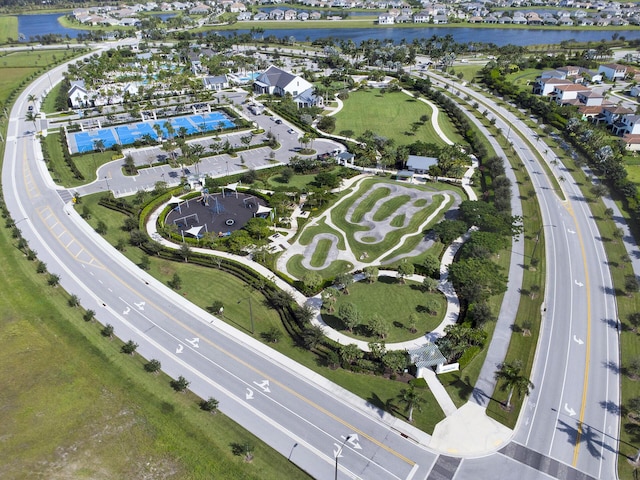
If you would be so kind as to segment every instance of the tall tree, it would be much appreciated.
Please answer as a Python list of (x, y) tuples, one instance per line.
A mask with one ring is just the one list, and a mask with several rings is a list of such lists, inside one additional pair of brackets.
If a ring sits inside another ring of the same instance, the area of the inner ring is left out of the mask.
[(533, 383), (526, 377), (522, 373), (522, 365), (520, 361), (516, 361), (511, 363), (505, 362), (501, 364), (500, 369), (495, 372), (495, 376), (496, 380), (502, 381), (501, 388), (502, 392), (508, 390), (509, 392), (506, 404), (507, 409), (511, 409), (511, 401), (514, 391), (520, 397), (523, 395), (528, 395), (534, 387)]
[(399, 393), (398, 398), (401, 403), (405, 405), (405, 408), (408, 413), (408, 421), (413, 424), (413, 414), (414, 410), (422, 411), (422, 406), (425, 402), (424, 398), (420, 394), (412, 384), (409, 387), (404, 389)]

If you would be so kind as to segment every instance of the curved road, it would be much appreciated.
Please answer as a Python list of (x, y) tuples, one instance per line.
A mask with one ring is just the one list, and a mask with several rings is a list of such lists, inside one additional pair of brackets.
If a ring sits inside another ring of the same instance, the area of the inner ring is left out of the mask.
[[(472, 459), (454, 459), (428, 451), (429, 436), (382, 412), (204, 312), (140, 270), (111, 247), (78, 216), (69, 203), (70, 193), (53, 187), (38, 144), (24, 118), (28, 94), (44, 92), (49, 84), (46, 75), (18, 98), (11, 113), (2, 176), (5, 200), (23, 235), (52, 272), (60, 275), (63, 288), (79, 297), (83, 306), (95, 310), (101, 323), (112, 323), (119, 338), (135, 340), (143, 357), (159, 359), (169, 376), (185, 375), (196, 395), (219, 398), (221, 410), (316, 478), (332, 478), (338, 453), (339, 478), (387, 479), (492, 478), (588, 478), (616, 478), (616, 449), (618, 422), (612, 407), (618, 405), (617, 344), (615, 301), (602, 246), (588, 208), (570, 177), (564, 186), (570, 201), (560, 202), (545, 174), (517, 134), (526, 128), (502, 112), (511, 125), (515, 147), (525, 159), (542, 206), (548, 250), (547, 305), (533, 379), (536, 387), (523, 412), (514, 441), (493, 455)], [(61, 77), (62, 67), (50, 72), (54, 81)], [(509, 128), (503, 119), (498, 119), (498, 127)]]

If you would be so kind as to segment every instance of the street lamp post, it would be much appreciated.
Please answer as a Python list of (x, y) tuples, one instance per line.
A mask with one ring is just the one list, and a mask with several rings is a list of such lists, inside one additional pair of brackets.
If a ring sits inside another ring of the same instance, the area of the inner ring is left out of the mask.
[(109, 182), (108, 183), (108, 178), (106, 175), (104, 178), (106, 183), (107, 189), (107, 191), (110, 191)]
[(249, 296), (245, 298), (238, 301), (237, 304), (241, 304), (240, 303), (245, 300), (248, 300), (250, 317), (251, 327), (251, 332), (253, 336), (254, 332), (254, 320), (252, 310), (252, 304), (251, 297)]
[(349, 434), (344, 440), (340, 447), (336, 453), (335, 458), (335, 480), (338, 480), (338, 472), (339, 458), (347, 441), (349, 441), (351, 437)]

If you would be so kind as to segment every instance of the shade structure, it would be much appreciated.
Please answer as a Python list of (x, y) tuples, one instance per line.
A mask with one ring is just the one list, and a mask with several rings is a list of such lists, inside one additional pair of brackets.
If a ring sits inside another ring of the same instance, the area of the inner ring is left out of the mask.
[(203, 228), (203, 226), (194, 226), (183, 232), (186, 233), (195, 237), (199, 237), (200, 233)]

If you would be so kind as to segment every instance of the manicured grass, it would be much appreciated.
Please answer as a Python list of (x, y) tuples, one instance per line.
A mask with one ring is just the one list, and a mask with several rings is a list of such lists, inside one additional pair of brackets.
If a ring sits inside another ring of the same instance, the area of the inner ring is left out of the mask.
[(17, 41), (18, 37), (18, 18), (15, 16), (0, 16), (0, 43), (7, 43), (10, 39), (13, 41)]
[(41, 110), (47, 114), (57, 113), (57, 109), (55, 107), (55, 102), (59, 92), (62, 86), (62, 83), (57, 83), (45, 98), (44, 102), (42, 103)]
[[(352, 223), (356, 224), (362, 221), (366, 213), (370, 212), (374, 205), (380, 200), (389, 196), (390, 192), (390, 188), (383, 187), (375, 190), (368, 195), (360, 203), (354, 210), (349, 220)], [(362, 229), (362, 228), (353, 227), (357, 230)]]
[[(401, 207), (410, 201), (410, 197), (407, 195), (398, 195), (382, 203), (373, 216), (373, 221), (382, 221), (388, 218), (392, 215)], [(404, 214), (395, 217), (404, 216)]]
[(471, 63), (473, 64), (460, 65), (456, 65), (452, 68), (456, 73), (450, 72), (456, 75), (462, 72), (463, 76), (463, 80), (470, 82), (474, 81), (475, 78), (478, 73), (484, 66), (483, 64)]
[(346, 250), (346, 247), (343, 236), (338, 232), (326, 224), (324, 219), (321, 219), (317, 225), (311, 226), (307, 226), (301, 234), (299, 238), (300, 244), (305, 245), (309, 245), (317, 234), (324, 233), (330, 233), (334, 235), (338, 238), (338, 248), (341, 250)]
[[(319, 270), (313, 270), (321, 275), (325, 279), (333, 278), (338, 275), (349, 271), (354, 268), (352, 263), (342, 260), (336, 260), (330, 264), (330, 266), (325, 269)], [(303, 255), (294, 255), (287, 263), (287, 271), (296, 278), (301, 279), (309, 270), (304, 267), (302, 263)]]
[[(426, 293), (421, 290), (418, 283), (409, 281), (405, 284), (401, 284), (396, 278), (382, 276), (375, 282), (370, 284), (366, 282), (357, 282), (350, 286), (348, 295), (341, 295), (338, 299), (335, 306), (335, 311), (332, 315), (323, 309), (323, 318), (327, 324), (347, 335), (361, 340), (372, 341), (378, 341), (376, 337), (369, 336), (366, 325), (375, 313), (387, 321), (390, 327), (388, 337), (384, 340), (389, 343), (411, 340), (435, 329), (442, 321), (446, 308), (446, 301), (441, 293)], [(361, 325), (355, 328), (353, 332), (348, 332), (338, 314), (340, 306), (346, 303), (351, 303), (356, 306), (361, 317)], [(418, 313), (419, 321), (417, 325), (417, 333), (413, 333), (407, 328), (409, 316), (413, 313)], [(438, 306), (437, 315), (431, 315), (425, 312), (425, 305), (429, 302), (436, 302)]]
[(326, 260), (331, 247), (335, 243), (328, 239), (320, 239), (317, 244), (310, 261), (311, 266), (315, 267), (319, 267), (323, 265)]
[[(350, 206), (362, 195), (366, 194), (370, 189), (374, 183), (386, 182), (383, 180), (368, 180), (360, 184), (359, 190), (361, 195), (356, 195), (337, 205), (331, 212), (332, 219), (336, 226), (340, 228), (346, 233), (351, 250), (357, 258), (373, 260), (391, 248), (397, 245), (397, 243), (404, 234), (413, 233), (419, 237), (422, 233), (417, 231), (419, 226), (437, 209), (444, 200), (444, 196), (437, 194), (433, 196), (432, 203), (415, 214), (409, 221), (405, 228), (398, 229), (387, 234), (381, 242), (373, 244), (368, 244), (357, 242), (353, 236), (355, 232), (364, 230), (363, 226), (352, 224), (346, 221), (347, 212)], [(407, 186), (413, 188), (426, 189), (429, 187), (419, 187), (408, 185)], [(368, 208), (370, 209), (374, 202), (370, 202), (366, 200), (362, 203), (372, 204)], [(367, 257), (362, 256), (366, 251)], [(440, 216), (433, 220), (437, 221)]]
[(68, 188), (75, 187), (94, 181), (97, 177), (97, 168), (104, 164), (123, 157), (114, 152), (109, 150), (103, 152), (94, 152), (72, 157), (75, 164), (78, 169), (84, 176), (84, 180), (80, 180), (75, 178), (64, 159), (60, 139), (61, 132), (50, 132), (44, 139), (48, 154), (48, 167), (51, 173), (53, 180), (58, 184)]
[[(430, 120), (420, 125), (416, 131), (412, 133), (412, 124), (416, 122), (420, 123), (420, 117), (426, 115), (430, 119), (433, 112), (429, 106), (401, 92), (381, 93), (379, 89), (364, 89), (349, 93), (349, 97), (344, 103), (343, 109), (335, 115), (336, 121), (335, 133), (345, 130), (352, 130), (356, 138), (367, 130), (393, 140), (399, 145), (405, 145), (420, 140), (442, 146), (446, 145), (433, 129)], [(445, 114), (441, 114), (439, 118), (444, 131), (452, 128), (446, 126)]]
[(520, 88), (524, 88), (529, 86), (534, 80), (535, 82), (536, 77), (540, 75), (542, 71), (538, 69), (531, 68), (508, 74), (506, 77), (507, 80), (515, 85)]
[(73, 56), (74, 52), (75, 51), (59, 49), (61, 50), (31, 50), (15, 52), (0, 56), (0, 64), (3, 67), (43, 67), (57, 64), (59, 60)]

